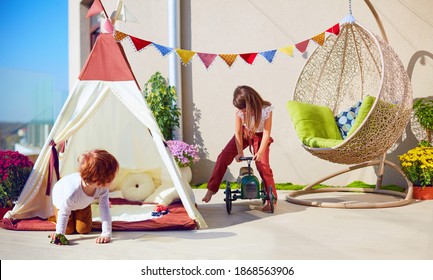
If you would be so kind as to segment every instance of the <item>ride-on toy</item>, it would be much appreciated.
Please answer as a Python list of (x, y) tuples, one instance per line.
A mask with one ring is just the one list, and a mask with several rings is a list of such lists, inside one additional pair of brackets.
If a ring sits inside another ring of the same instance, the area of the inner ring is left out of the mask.
[(237, 181), (240, 188), (233, 190), (231, 189), (230, 182), (227, 182), (225, 193), (226, 210), (229, 215), (231, 212), (232, 206), (232, 202), (238, 199), (262, 199), (264, 205), (266, 201), (270, 201), (271, 213), (274, 213), (274, 203), (276, 199), (273, 193), (273, 186), (270, 186), (269, 197), (264, 188), (264, 183), (260, 184), (258, 179), (253, 173), (251, 166), (251, 162), (254, 157), (240, 157), (240, 161), (247, 161), (248, 165), (247, 167), (241, 167)]

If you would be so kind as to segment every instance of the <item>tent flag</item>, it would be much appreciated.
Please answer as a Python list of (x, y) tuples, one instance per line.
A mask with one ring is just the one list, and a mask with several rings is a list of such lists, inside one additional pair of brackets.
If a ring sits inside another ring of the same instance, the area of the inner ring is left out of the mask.
[(295, 44), (296, 48), (302, 53), (304, 53), (306, 50), (308, 46), (310, 40), (309, 39), (304, 41), (303, 41), (299, 43)]
[(279, 49), (277, 50), (288, 55), (292, 57), (293, 57), (294, 46), (289, 46), (282, 48)]
[[(132, 14), (126, 6), (125, 4), (121, 3), (121, 5), (120, 6), (118, 2), (117, 8), (118, 6), (118, 11), (117, 9), (113, 11), (110, 17), (113, 20), (118, 20), (126, 22), (138, 22), (137, 18)], [(117, 18), (116, 16), (117, 14)]]
[(251, 65), (254, 61), (258, 53), (244, 53), (239, 55), (244, 61)]
[(326, 32), (331, 33), (337, 35), (339, 34), (340, 30), (340, 26), (338, 23), (336, 24), (330, 28), (326, 30)]
[(176, 49), (176, 53), (178, 54), (181, 59), (183, 64), (186, 65), (190, 62), (192, 58), (196, 53), (197, 52), (186, 50), (180, 49)]
[(325, 32), (323, 32), (313, 37), (312, 40), (319, 44), (321, 47), (324, 43), (325, 39)]
[(216, 54), (204, 53), (199, 53), (201, 52), (197, 53), (197, 54), (205, 66), (207, 70), (213, 62), (217, 56)]
[(131, 36), (129, 36), (129, 37), (134, 45), (135, 49), (138, 51), (139, 51), (146, 47), (153, 42), (148, 41), (138, 38)]
[(226, 63), (229, 67), (231, 67), (237, 58), (238, 55), (236, 54), (219, 54), (219, 55)]
[(86, 16), (87, 18), (98, 14), (104, 11), (104, 9), (100, 0), (95, 0), (89, 10)]
[(166, 55), (171, 53), (173, 50), (173, 48), (168, 47), (154, 43), (153, 41), (152, 44), (159, 52), (160, 52), (162, 56), (166, 56)]
[(103, 27), (107, 34), (108, 33), (113, 33), (114, 31), (114, 27), (110, 19), (105, 19), (105, 21), (103, 25)]
[(258, 53), (261, 55), (270, 63), (272, 63), (275, 56), (277, 50), (276, 49), (274, 50), (266, 51)]

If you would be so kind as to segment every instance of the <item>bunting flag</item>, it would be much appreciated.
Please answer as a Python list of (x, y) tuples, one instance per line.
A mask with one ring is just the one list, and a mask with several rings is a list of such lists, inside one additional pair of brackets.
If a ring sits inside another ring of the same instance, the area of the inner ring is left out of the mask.
[(325, 32), (321, 33), (313, 37), (312, 36), (312, 40), (319, 44), (321, 47), (324, 43), (325, 39)]
[(246, 62), (251, 65), (254, 61), (258, 53), (246, 53), (238, 55)]
[(197, 53), (196, 52), (187, 50), (180, 49), (176, 49), (176, 53), (178, 54), (181, 59), (181, 60), (184, 65), (188, 65), (193, 56)]
[(152, 43), (153, 42), (148, 41), (138, 38), (131, 36), (129, 36), (136, 50), (139, 51), (143, 49)]
[(340, 30), (340, 25), (338, 24), (336, 24), (327, 30), (326, 31), (326, 32), (331, 33), (337, 35), (339, 34)]
[(217, 56), (217, 54), (201, 53), (197, 53), (197, 54), (207, 69), (209, 68)]
[(219, 54), (219, 55), (226, 63), (230, 68), (236, 60), (238, 55), (236, 54)]
[(293, 53), (294, 47), (292, 46), (288, 46), (283, 48), (278, 49), (278, 51), (279, 51), (293, 57)]
[(94, 1), (88, 12), (86, 16), (87, 18), (98, 14), (104, 11), (104, 9), (100, 0), (94, 0)]
[(308, 46), (310, 39), (303, 41), (299, 43), (295, 44), (296, 48), (302, 53), (304, 53), (306, 50)]
[(338, 35), (340, 31), (340, 26), (338, 23), (325, 31), (318, 34), (308, 39), (302, 41), (295, 44), (280, 48), (259, 52), (242, 53), (238, 54), (234, 53), (221, 54), (200, 52), (196, 52), (192, 50), (188, 50), (177, 48), (173, 48), (158, 44), (157, 43), (141, 39), (127, 34), (120, 31), (114, 30), (114, 36), (117, 42), (129, 37), (136, 50), (139, 51), (145, 48), (149, 45), (153, 45), (159, 52), (164, 57), (175, 51), (180, 59), (183, 65), (188, 65), (193, 59), (197, 55), (207, 70), (212, 65), (216, 58), (219, 57), (231, 68), (239, 55), (247, 64), (252, 65), (256, 59), (258, 55), (262, 56), (268, 63), (272, 63), (276, 57), (276, 53), (280, 52), (292, 57), (294, 57), (295, 49), (301, 53), (305, 53), (311, 40), (322, 46), (326, 39), (327, 33), (330, 34)]
[(116, 41), (120, 42), (121, 41), (129, 36), (130, 38), (131, 36), (125, 33), (115, 30), (114, 36)]
[(258, 53), (261, 55), (270, 63), (272, 63), (274, 58), (277, 51), (276, 49), (274, 50), (266, 51)]
[(169, 54), (173, 51), (173, 48), (168, 47), (154, 43), (151, 44), (160, 52), (162, 56), (165, 56)]

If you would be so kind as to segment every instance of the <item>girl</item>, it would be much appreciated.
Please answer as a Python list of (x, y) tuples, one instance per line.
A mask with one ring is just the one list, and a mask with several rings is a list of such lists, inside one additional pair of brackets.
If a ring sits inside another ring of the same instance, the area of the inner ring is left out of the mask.
[[(233, 104), (237, 109), (235, 116), (235, 134), (218, 156), (214, 169), (208, 184), (208, 191), (201, 201), (210, 202), (211, 198), (218, 190), (224, 175), (228, 167), (234, 159), (238, 162), (240, 162), (239, 158), (244, 156), (243, 150), (248, 146), (252, 146), (254, 155), (253, 158), (255, 161), (257, 169), (264, 183), (266, 191), (269, 197), (269, 186), (272, 186), (274, 196), (277, 200), (277, 195), (272, 171), (269, 164), (269, 147), (273, 140), (270, 136), (272, 124), (272, 113), (273, 107), (270, 102), (263, 100), (259, 94), (251, 87), (245, 85), (235, 88), (233, 99)], [(269, 200), (262, 211), (270, 211)]]
[(119, 168), (119, 164), (114, 156), (104, 150), (94, 150), (83, 154), (79, 158), (79, 172), (70, 174), (60, 179), (54, 186), (52, 195), (53, 205), (55, 206), (56, 224), (56, 232), (49, 235), (53, 241), (57, 235), (71, 234), (75, 232), (82, 234), (92, 231), (92, 222), (91, 203), (98, 199), (101, 214), (102, 226), (102, 234), (96, 239), (96, 243), (107, 243), (111, 241), (111, 218), (109, 210), (109, 186), (115, 177)]

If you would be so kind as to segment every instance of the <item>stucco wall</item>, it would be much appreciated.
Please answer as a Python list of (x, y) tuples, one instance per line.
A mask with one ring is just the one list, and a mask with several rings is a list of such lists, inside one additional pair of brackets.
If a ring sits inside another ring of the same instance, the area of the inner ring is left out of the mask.
[[(239, 58), (230, 69), (221, 59), (217, 58), (208, 70), (196, 56), (188, 66), (182, 66), (183, 139), (187, 142), (197, 144), (201, 147), (201, 160), (193, 168), (193, 183), (207, 182), (218, 154), (233, 134), (235, 111), (231, 101), (234, 88), (242, 83), (253, 87), (275, 105), (272, 134), (275, 142), (271, 147), (271, 164), (277, 182), (308, 183), (346, 166), (329, 163), (312, 156), (301, 147), (293, 131), (286, 108), (286, 102), (292, 98), (293, 89), (307, 57), (296, 51), (293, 58), (279, 52), (271, 64), (261, 57), (257, 57), (253, 65), (249, 65)], [(307, 0), (300, 1), (272, 0), (180, 0), (181, 22), (181, 48), (209, 53), (242, 53), (263, 51), (293, 45), (324, 31), (348, 15), (348, 1), (336, 0), (319, 1)], [(382, 0), (372, 2), (382, 20), (389, 42), (406, 66), (419, 51), (433, 52), (433, 21), (430, 14), (433, 9), (433, 2), (428, 0)], [(168, 46), (167, 1), (157, 0), (124, 0), (125, 4), (140, 22), (118, 22), (116, 26), (118, 30), (137, 37)], [(155, 71), (159, 71), (168, 77), (168, 58), (160, 55), (152, 46), (138, 53), (127, 39), (122, 42), (139, 85), (143, 85)], [(433, 59), (427, 58), (423, 61), (415, 59), (412, 77), (414, 97), (424, 97), (433, 95)], [(376, 34), (381, 33), (371, 12), (364, 1), (359, 0), (352, 3), (353, 16), (363, 25)], [(332, 184), (345, 184), (355, 180), (375, 182), (375, 168), (367, 168), (341, 176), (328, 182)], [(396, 155), (416, 145), (416, 141), (408, 126), (408, 135), (398, 149), (387, 158), (397, 163)], [(232, 163), (224, 179), (233, 180), (237, 175), (240, 164)], [(385, 183), (399, 183), (403, 180), (392, 171), (384, 179)], [(101, 0), (108, 13), (114, 10), (117, 1), (113, 0)], [(317, 44), (311, 42), (306, 53), (311, 54)]]

